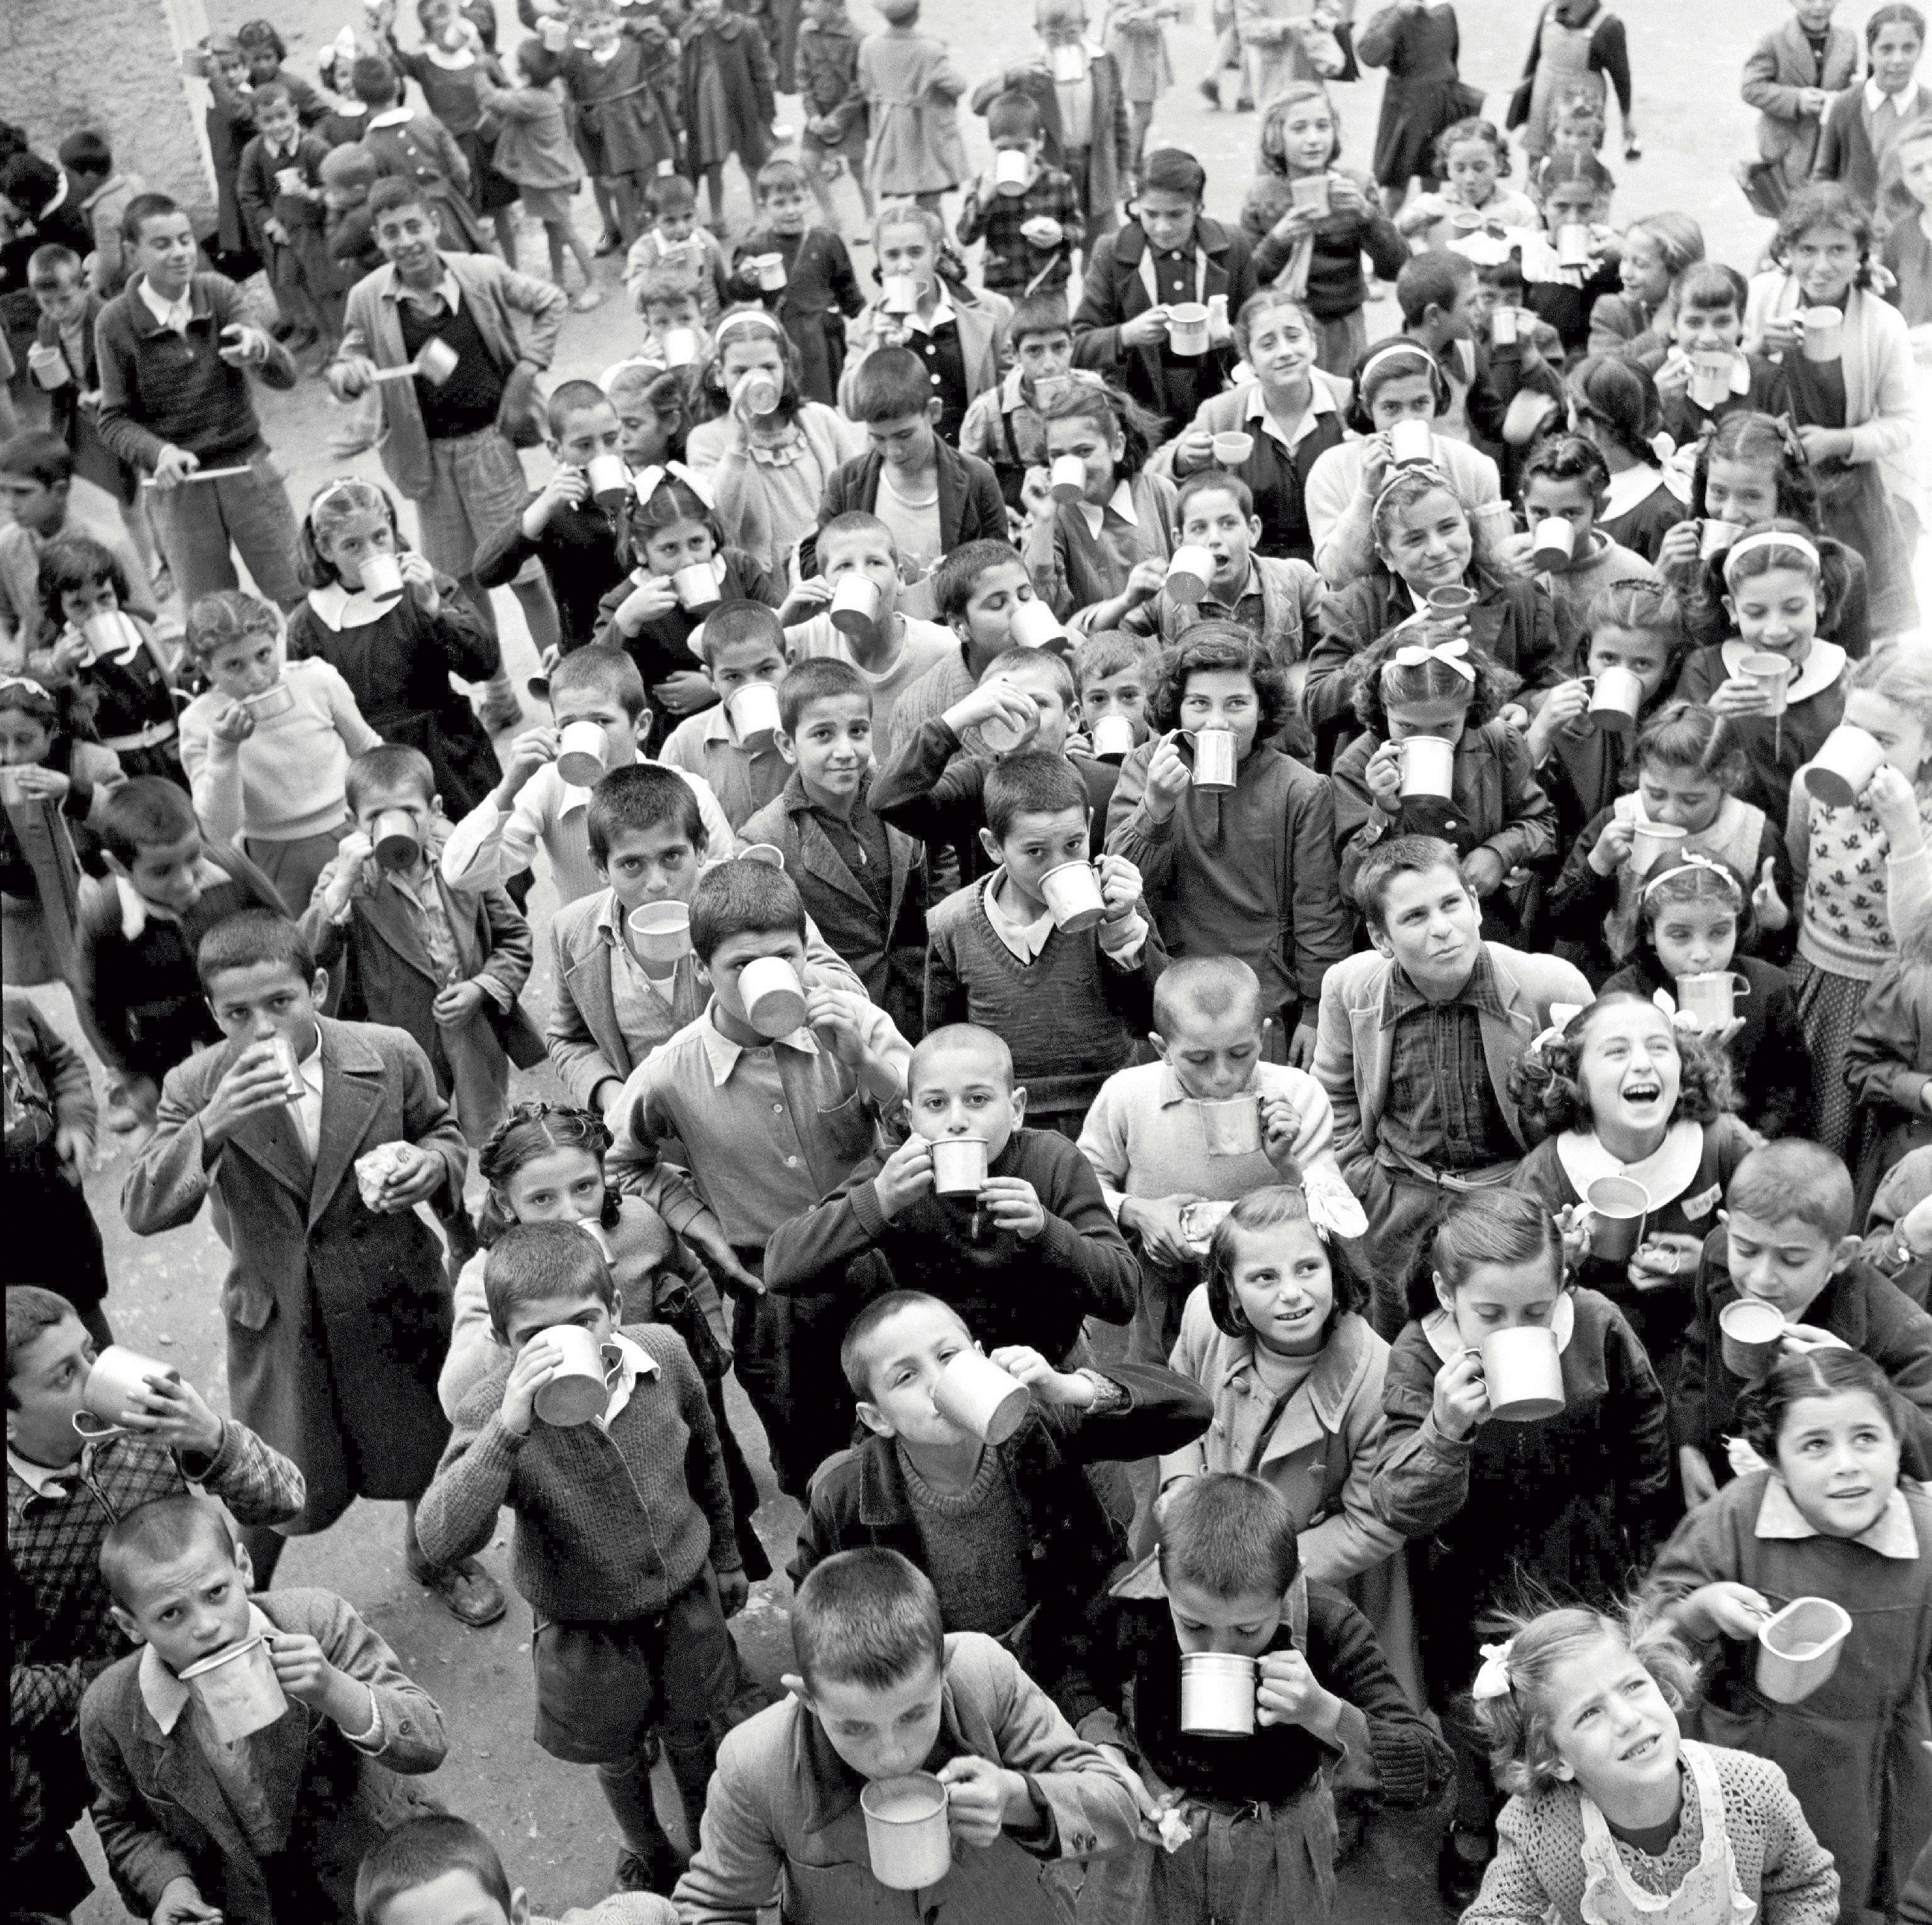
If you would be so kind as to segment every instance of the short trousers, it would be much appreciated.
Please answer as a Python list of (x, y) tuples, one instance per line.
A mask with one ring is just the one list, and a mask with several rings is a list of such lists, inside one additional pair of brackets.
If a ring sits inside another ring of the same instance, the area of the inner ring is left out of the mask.
[(517, 451), (494, 425), (462, 436), (429, 440), (431, 482), (428, 492), (416, 502), (421, 551), (438, 571), (461, 580), (473, 573), (476, 555), (482, 542), (523, 513), (531, 493)]

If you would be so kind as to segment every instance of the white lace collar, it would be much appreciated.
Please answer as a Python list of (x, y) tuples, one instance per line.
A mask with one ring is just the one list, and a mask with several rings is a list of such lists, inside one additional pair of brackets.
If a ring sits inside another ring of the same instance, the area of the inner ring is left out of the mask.
[(1678, 1118), (1670, 1124), (1662, 1144), (1648, 1156), (1630, 1165), (1618, 1162), (1594, 1133), (1567, 1131), (1557, 1138), (1557, 1155), (1564, 1173), (1580, 1198), (1584, 1196), (1590, 1184), (1605, 1177), (1621, 1176), (1640, 1183), (1648, 1195), (1652, 1209), (1658, 1208), (1680, 1196), (1695, 1180), (1702, 1159), (1704, 1145), (1703, 1126), (1688, 1118)]

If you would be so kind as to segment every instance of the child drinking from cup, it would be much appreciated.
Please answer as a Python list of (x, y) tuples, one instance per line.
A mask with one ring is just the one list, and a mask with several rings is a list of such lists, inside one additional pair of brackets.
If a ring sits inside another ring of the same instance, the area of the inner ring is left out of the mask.
[[(142, 1914), (200, 1918), (254, 1902), (349, 1924), (354, 1918), (354, 1867), (393, 1823), (435, 1804), (400, 1780), (437, 1770), (448, 1753), (442, 1711), (406, 1672), (388, 1645), (343, 1598), (320, 1588), (249, 1594), (254, 1579), (248, 1555), (218, 1505), (185, 1493), (158, 1498), (116, 1519), (101, 1544), (100, 1559), (116, 1624), (140, 1647), (94, 1678), (80, 1705), (80, 1746), (96, 1790), (91, 1813), (116, 1887), (126, 1905)], [(231, 1732), (196, 1675), (214, 1657), (256, 1666), (251, 1706)], [(213, 1747), (253, 1786), (258, 1824), (242, 1827), (206, 1760)], [(276, 1840), (300, 1840), (294, 1851), (273, 1849)]]
[(1622, 285), (1618, 238), (1607, 224), (1616, 180), (1588, 146), (1550, 154), (1532, 176), (1532, 191), (1540, 211), (1546, 240), (1533, 253), (1526, 249), (1526, 298), (1530, 310), (1556, 331), (1567, 359), (1586, 352), (1592, 315), (1598, 299), (1616, 295)]
[(1594, 815), (1578, 834), (1545, 903), (1551, 934), (1592, 979), (1598, 982), (1636, 953), (1641, 898), (1646, 884), (1695, 855), (1717, 859), (1752, 880), (1751, 907), (1760, 932), (1776, 933), (1787, 926), (1792, 897), (1790, 868), (1782, 835), (1763, 810), (1748, 799), (1749, 763), (1734, 722), (1706, 707), (1678, 700), (1656, 711), (1636, 733), (1630, 756), (1634, 785)]
[[(873, 1299), (851, 1320), (839, 1357), (866, 1435), (856, 1447), (829, 1460), (815, 1478), (790, 1573), (796, 1583), (835, 1554), (869, 1545), (900, 1552), (932, 1579), (949, 1633), (980, 1633), (1000, 1639), (1072, 1720), (1097, 1709), (1092, 1645), (1094, 1605), (1127, 1554), (1126, 1534), (1096, 1485), (1119, 1464), (1184, 1447), (1208, 1425), (1209, 1401), (1193, 1383), (1158, 1365), (1060, 1371), (1026, 1345), (1004, 1346), (983, 1357), (956, 1308), (934, 1297), (901, 1289)], [(992, 1423), (968, 1399), (966, 1370), (976, 1364), (996, 1394), (1021, 1390), (1022, 1413), (1015, 1422), (1002, 1401)]]
[(1527, 195), (1503, 184), (1512, 172), (1508, 145), (1493, 123), (1477, 115), (1457, 120), (1436, 135), (1431, 150), (1426, 190), (1405, 200), (1392, 217), (1398, 231), (1420, 252), (1448, 246), (1479, 229), (1536, 229), (1539, 221), (1534, 204)]
[(962, 247), (985, 239), (981, 278), (986, 286), (1013, 298), (1064, 289), (1070, 277), (1073, 250), (1084, 230), (1082, 196), (1073, 180), (1046, 159), (1040, 107), (1028, 93), (1010, 90), (995, 97), (986, 111), (994, 166), (968, 187), (960, 209), (956, 235)]
[[(1280, 1026), (1276, 1034), (1289, 1063), (1306, 1068), (1313, 1057), (1316, 1017), (1326, 970), (1349, 952), (1352, 927), (1336, 874), (1334, 804), (1326, 782), (1274, 745), (1288, 709), (1285, 676), (1246, 631), (1227, 622), (1199, 622), (1162, 655), (1146, 707), (1154, 735), (1126, 757), (1108, 814), (1108, 849), (1133, 862), (1144, 880), (1151, 915), (1169, 955), (1232, 955), (1250, 964), (1261, 985), (1262, 1012)], [(1202, 766), (1203, 742), (1222, 767)]]
[(1778, 415), (1788, 406), (1782, 364), (1742, 347), (1748, 290), (1744, 276), (1725, 263), (1702, 259), (1684, 269), (1672, 284), (1670, 297), (1667, 348), (1652, 370), (1663, 428), (1680, 448), (1698, 444), (1718, 423), (1739, 412)]
[(1678, 275), (1706, 256), (1706, 240), (1698, 223), (1685, 213), (1664, 212), (1630, 223), (1622, 233), (1618, 264), (1622, 292), (1600, 298), (1592, 309), (1588, 349), (1590, 355), (1646, 355), (1667, 332), (1670, 292)]
[[(1838, 1872), (1845, 1915), (1890, 1903), (1932, 1833), (1932, 1765), (1924, 1743), (1932, 1720), (1924, 1672), (1932, 1650), (1932, 1495), (1900, 1471), (1906, 1421), (1901, 1401), (1876, 1363), (1850, 1348), (1826, 1348), (1778, 1361), (1742, 1401), (1737, 1414), (1756, 1465), (1684, 1520), (1652, 1568), (1646, 1594), (1708, 1658), (1708, 1676), (1692, 1726), (1707, 1738), (1747, 1749), (1780, 1768)], [(1784, 1639), (1771, 1620), (1802, 1598), (1804, 1618)], [(1767, 1677), (1767, 1657), (1783, 1648), (1801, 1661)]]
[[(1686, 490), (1681, 476), (1666, 474), (1659, 462), (1662, 423), (1657, 394), (1649, 375), (1622, 355), (1588, 356), (1570, 370), (1564, 386), (1572, 431), (1592, 445), (1607, 471), (1594, 529), (1649, 563), (1654, 563), (1666, 534), (1687, 512), (1681, 496)], [(1533, 463), (1543, 444), (1539, 442), (1528, 458)], [(1520, 471), (1526, 484), (1528, 462)]]
[(1779, 1765), (1760, 1756), (1682, 1738), (1678, 1723), (1695, 1701), (1699, 1671), (1677, 1635), (1648, 1614), (1570, 1606), (1505, 1618), (1508, 1638), (1486, 1647), (1474, 1679), (1472, 1708), (1496, 1783), (1511, 1794), (1498, 1819), (1498, 1849), (1466, 1918), (1489, 1925), (1583, 1925), (1610, 1903), (1640, 1915), (1708, 1894), (1742, 1918), (1746, 1906), (1766, 1925), (1822, 1925), (1838, 1912), (1838, 1877)]
[(1285, 283), (1290, 296), (1305, 301), (1314, 325), (1317, 366), (1337, 376), (1348, 373), (1368, 343), (1362, 310), (1367, 291), (1361, 263), (1365, 253), (1379, 277), (1393, 280), (1408, 257), (1408, 246), (1381, 208), (1373, 181), (1338, 165), (1342, 148), (1337, 117), (1322, 82), (1303, 79), (1290, 83), (1266, 103), (1259, 133), (1259, 168), (1243, 204), (1240, 226), (1252, 250), (1253, 273), (1260, 284)]
[[(1080, 1739), (1046, 1694), (995, 1640), (974, 1631), (946, 1634), (933, 1583), (897, 1550), (868, 1546), (829, 1557), (806, 1577), (790, 1606), (797, 1671), (781, 1679), (787, 1696), (739, 1725), (724, 1738), (695, 1854), (677, 1885), (678, 1904), (692, 1915), (742, 1916), (769, 1903), (775, 1890), (830, 1920), (898, 1908), (918, 1876), (922, 1901), (964, 1918), (998, 1918), (1009, 1925), (1064, 1925), (1066, 1899), (1042, 1867), (1124, 1850), (1136, 1836), (1137, 1797), (1117, 1764)], [(886, 1834), (894, 1794), (927, 1812), (936, 1837), (902, 1845)], [(836, 1802), (840, 1814), (826, 1824), (821, 1815)]]
[(1557, 847), (1556, 811), (1536, 778), (1522, 733), (1501, 713), (1516, 679), (1461, 637), (1437, 642), (1408, 625), (1386, 634), (1350, 664), (1347, 676), (1363, 731), (1336, 757), (1333, 778), (1340, 882), (1349, 894), (1364, 858), (1386, 837), (1420, 835), (1441, 838), (1456, 848), (1466, 883), (1480, 902), (1489, 935), (1505, 941), (1522, 921), (1520, 899), (1500, 892), (1515, 872), (1552, 867)]
[(1378, 1805), (1400, 1809), (1432, 1803), (1451, 1777), (1450, 1754), (1406, 1697), (1368, 1622), (1353, 1604), (1304, 1570), (1294, 1508), (1277, 1489), (1256, 1476), (1211, 1471), (1184, 1480), (1157, 1507), (1157, 1550), (1114, 1585), (1107, 1603), (1113, 1650), (1106, 1708), (1082, 1721), (1082, 1732), (1141, 1774), (1144, 1840), (1136, 1851), (1095, 1870), (1096, 1917), (1199, 1925), (1220, 1918), (1246, 1925), (1292, 1916), (1325, 1925), (1332, 1915), (1336, 1823), (1331, 1781), (1374, 1789)]
[(1744, 877), (1727, 862), (1695, 851), (1660, 861), (1645, 882), (1637, 901), (1636, 948), (1625, 966), (1603, 983), (1604, 996), (1627, 991), (1672, 1009), (1676, 1023), (1701, 1035), (1729, 1063), (1734, 1108), (1742, 1122), (1762, 1138), (1784, 1135), (1801, 1115), (1810, 1071), (1791, 980), (1784, 969), (1746, 951), (1758, 935), (1756, 906)]
[(1148, 653), (1137, 639), (1118, 631), (1101, 631), (1086, 637), (1076, 646), (1073, 667), (1082, 718), (1097, 758), (1124, 760), (1125, 754), (1148, 736), (1144, 705), (1149, 676)]
[[(1480, 1622), (1527, 1581), (1606, 1606), (1661, 1536), (1671, 1494), (1665, 1401), (1649, 1360), (1619, 1309), (1595, 1291), (1568, 1283), (1561, 1231), (1541, 1201), (1513, 1190), (1486, 1189), (1451, 1197), (1434, 1238), (1432, 1280), (1437, 1306), (1407, 1325), (1394, 1345), (1388, 1364), (1385, 1441), (1372, 1489), (1377, 1515), (1412, 1540), (1412, 1576), (1430, 1604), (1420, 1624), (1423, 1669), (1432, 1707), (1446, 1713), (1474, 1669)], [(1454, 1903), (1472, 1897), (1492, 1847), (1496, 1795), (1487, 1762), (1455, 1723), (1444, 1720), (1458, 1759), (1456, 1810), (1438, 1861), (1438, 1882)], [(1538, 1352), (1542, 1401), (1492, 1406), (1491, 1375), (1499, 1396), (1519, 1396), (1510, 1364), (1518, 1351)]]
[(288, 620), (287, 645), (291, 655), (324, 661), (339, 671), (370, 725), (386, 741), (418, 748), (430, 757), (438, 792), (455, 815), (467, 814), (495, 786), (500, 776), (488, 729), (450, 678), (484, 683), (500, 673), (502, 657), (496, 635), (453, 580), (404, 543), (389, 493), (376, 484), (344, 477), (326, 484), (311, 499), (302, 525), (300, 568), (308, 595)]
[(1870, 571), (1873, 631), (1882, 637), (1917, 625), (1918, 608), (1910, 571), (1918, 479), (1911, 454), (1918, 430), (1916, 379), (1905, 319), (1872, 287), (1875, 244), (1873, 216), (1844, 187), (1826, 184), (1803, 188), (1787, 202), (1771, 245), (1772, 268), (1752, 278), (1745, 319), (1746, 346), (1781, 356), (1792, 419), (1817, 482), (1824, 528), (1864, 554)]
[[(720, 1444), (702, 1378), (675, 1329), (631, 1316), (599, 1243), (570, 1219), (512, 1224), (491, 1245), (483, 1277), (491, 1333), (502, 1353), (461, 1397), (447, 1450), (420, 1507), (418, 1530), (433, 1555), (469, 1556), (488, 1543), (506, 1503), (517, 1516), (511, 1556), (516, 1585), (538, 1616), (531, 1648), (536, 1687), (536, 1740), (553, 1758), (594, 1767), (622, 1840), (616, 1882), (622, 1887), (667, 1891), (677, 1863), (654, 1807), (650, 1776), (661, 1744), (670, 1761), (688, 1825), (694, 1831), (716, 1758), (716, 1734), (739, 1682), (736, 1656), (724, 1619), (742, 1609), (748, 1594)], [(562, 1337), (572, 1329), (590, 1338), (608, 1390), (602, 1410), (590, 1423), (566, 1423), (543, 1393), (570, 1367)]]
[(716, 697), (712, 705), (684, 717), (663, 742), (659, 760), (701, 777), (717, 797), (735, 832), (781, 793), (788, 778), (788, 766), (776, 746), (777, 685), (787, 671), (784, 631), (775, 609), (759, 601), (728, 598), (712, 605), (704, 615), (700, 646), (705, 674)]
[(985, 460), (993, 469), (1009, 508), (1016, 515), (1024, 514), (1044, 485), (1043, 471), (1048, 467), (1044, 426), (1035, 404), (1040, 391), (1051, 392), (1064, 382), (1072, 366), (1072, 340), (1064, 289), (1024, 296), (1014, 303), (1007, 340), (1014, 364), (999, 385), (974, 397), (962, 423), (958, 445), (962, 451)]
[(1576, 433), (1544, 436), (1533, 448), (1521, 467), (1520, 496), (1533, 546), (1529, 562), (1537, 580), (1546, 588), (1552, 604), (1558, 661), (1574, 664), (1588, 632), (1587, 612), (1598, 595), (1618, 582), (1655, 579), (1649, 561), (1602, 531), (1598, 520), (1610, 503), (1612, 477), (1608, 463), (1593, 437)]
[[(1692, 1311), (1692, 1286), (1703, 1243), (1736, 1170), (1754, 1145), (1752, 1135), (1730, 1111), (1732, 1095), (1724, 1057), (1645, 997), (1606, 990), (1553, 1036), (1546, 1032), (1511, 1069), (1511, 1094), (1545, 1131), (1510, 1180), (1567, 1223), (1587, 1210), (1588, 1251), (1576, 1267), (1576, 1276), (1619, 1307), (1666, 1384), (1674, 1381), (1677, 1352)], [(1645, 1201), (1634, 1240), (1627, 1209), (1632, 1195), (1606, 1178), (1640, 1186)]]
[(623, 283), (634, 307), (645, 322), (648, 338), (662, 349), (671, 330), (683, 327), (700, 334), (714, 325), (725, 302), (729, 267), (716, 233), (698, 220), (695, 189), (692, 181), (680, 173), (659, 172), (652, 176), (643, 190), (640, 211), (643, 223), (626, 253)]

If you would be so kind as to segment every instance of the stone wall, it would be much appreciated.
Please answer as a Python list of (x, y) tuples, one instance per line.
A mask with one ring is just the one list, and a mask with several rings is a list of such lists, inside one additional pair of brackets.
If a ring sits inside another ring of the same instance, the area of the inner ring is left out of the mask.
[(0, 0), (0, 117), (24, 127), (37, 150), (50, 156), (61, 139), (81, 128), (95, 128), (110, 139), (119, 166), (140, 173), (150, 188), (169, 193), (190, 210), (198, 229), (213, 220), (213, 195), (202, 120), (206, 105), (206, 88), (182, 73), (178, 52), (209, 31), (204, 0)]

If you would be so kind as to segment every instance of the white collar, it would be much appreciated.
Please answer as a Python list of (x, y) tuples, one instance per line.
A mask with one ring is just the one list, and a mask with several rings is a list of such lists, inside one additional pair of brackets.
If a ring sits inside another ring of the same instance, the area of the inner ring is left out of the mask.
[(1002, 943), (1022, 962), (1029, 964), (1037, 960), (1053, 930), (1053, 918), (1050, 909), (1043, 908), (1040, 914), (1030, 922), (1022, 922), (1002, 904), (998, 895), (998, 886), (1006, 877), (1004, 864), (988, 878), (982, 897), (982, 905), (988, 922)]
[[(610, 1341), (618, 1353), (619, 1362), (614, 1381), (608, 1380), (610, 1393), (604, 1411), (597, 1421), (605, 1430), (628, 1405), (639, 1378), (658, 1375), (659, 1367), (656, 1359), (620, 1331), (614, 1331)], [(592, 1235), (609, 1261), (610, 1246), (600, 1226), (586, 1222), (579, 1226)]]
[(1104, 523), (1106, 512), (1112, 511), (1130, 526), (1138, 526), (1138, 517), (1135, 508), (1130, 482), (1124, 478), (1118, 482), (1115, 491), (1102, 508), (1083, 499), (1080, 506), (1090, 532), (1097, 536)]
[(61, 1468), (45, 1466), (19, 1456), (10, 1445), (6, 1453), (9, 1468), (39, 1497), (64, 1497), (68, 1493), (68, 1482), (80, 1475), (82, 1459), (76, 1458), (69, 1466)]
[(1694, 1181), (1704, 1153), (1703, 1126), (1687, 1118), (1678, 1118), (1669, 1125), (1662, 1144), (1649, 1156), (1630, 1165), (1618, 1162), (1594, 1134), (1569, 1130), (1557, 1138), (1557, 1155), (1564, 1171), (1580, 1198), (1585, 1195), (1590, 1184), (1605, 1177), (1620, 1176), (1639, 1182), (1648, 1194), (1653, 1211), (1676, 1199)]
[(153, 289), (145, 274), (134, 283), (141, 299), (157, 321), (164, 326), (184, 331), (192, 316), (193, 280), (181, 296), (173, 301), (166, 301)]
[[(1916, 1561), (1920, 1554), (1917, 1533), (1903, 1493), (1895, 1486), (1884, 1510), (1872, 1525), (1852, 1540), (1885, 1558), (1901, 1561)], [(1802, 1513), (1782, 1479), (1774, 1474), (1767, 1482), (1753, 1534), (1758, 1540), (1798, 1540), (1822, 1535)]]
[[(698, 1024), (698, 1034), (711, 1068), (715, 1087), (722, 1088), (749, 1045), (741, 1045), (725, 1036), (716, 1024), (712, 1006), (708, 1005)], [(802, 1026), (784, 1037), (769, 1039), (758, 1047), (770, 1047), (776, 1042), (809, 1055), (818, 1054), (817, 1042), (808, 1026)]]
[(1335, 396), (1321, 377), (1320, 371), (1310, 368), (1310, 400), (1292, 437), (1284, 435), (1268, 408), (1262, 385), (1257, 378), (1252, 385), (1243, 413), (1244, 421), (1260, 422), (1262, 430), (1291, 449), (1314, 430), (1319, 417), (1338, 412)]
[(37, 224), (45, 221), (64, 204), (69, 191), (70, 181), (62, 169), (58, 187), (52, 197), (39, 211), (34, 218)]
[(340, 100), (333, 103), (332, 111), (334, 116), (346, 118), (359, 118), (367, 114), (368, 110), (366, 104), (358, 100)]
[[(1438, 1306), (1421, 1319), (1421, 1328), (1436, 1354), (1444, 1362), (1454, 1361), (1468, 1348), (1447, 1311)], [(1551, 1328), (1556, 1338), (1559, 1354), (1566, 1351), (1574, 1333), (1575, 1313), (1573, 1295), (1568, 1289), (1562, 1294), (1553, 1312)]]
[(956, 322), (957, 316), (945, 283), (940, 280), (935, 303), (930, 316), (922, 315), (918, 309), (902, 317), (903, 326), (929, 335), (942, 325)]
[(477, 58), (474, 49), (466, 42), (462, 47), (452, 50), (433, 44), (425, 44), (422, 50), (430, 62), (442, 70), (454, 72), (466, 70), (477, 64)]
[(1611, 475), (1607, 493), (1606, 505), (1600, 520), (1615, 520), (1634, 510), (1663, 485), (1664, 478), (1661, 470), (1646, 463)]
[[(447, 259), (440, 256), (442, 271), (431, 293), (442, 301), (452, 314), (460, 307), (461, 287)], [(420, 307), (422, 297), (416, 290), (408, 289), (392, 266), (388, 291), (392, 298), (398, 303), (406, 301)]]
[(368, 124), (370, 130), (406, 124), (413, 118), (413, 109), (406, 105), (400, 105), (370, 117)]
[(351, 592), (338, 580), (308, 590), (306, 598), (310, 608), (332, 632), (371, 625), (399, 606), (400, 598), (392, 597), (380, 602), (372, 599), (359, 590)]
[[(137, 1673), (138, 1684), (144, 1704), (164, 1736), (169, 1736), (191, 1700), (191, 1688), (164, 1664), (152, 1643), (142, 1647)], [(248, 1628), (244, 1639), (273, 1636), (277, 1628), (251, 1599), (249, 1606)]]
[(1889, 103), (1900, 122), (1910, 118), (1919, 110), (1923, 93), (1915, 78), (1901, 93), (1895, 96), (1883, 94), (1875, 79), (1868, 79), (1862, 91), (1864, 110), (1875, 115), (1884, 105)]
[[(152, 919), (178, 924), (179, 919), (175, 912), (148, 901), (139, 894), (128, 877), (116, 874), (112, 877), (120, 912), (120, 929), (124, 940), (136, 941)], [(204, 890), (228, 880), (227, 874), (204, 853), (199, 859), (196, 879)]]
[[(1809, 653), (1798, 673), (1790, 683), (1786, 695), (1786, 706), (1813, 697), (1834, 685), (1844, 672), (1847, 658), (1841, 646), (1814, 637)], [(1721, 644), (1721, 658), (1730, 677), (1741, 677), (1745, 657), (1761, 652), (1735, 636)]]

